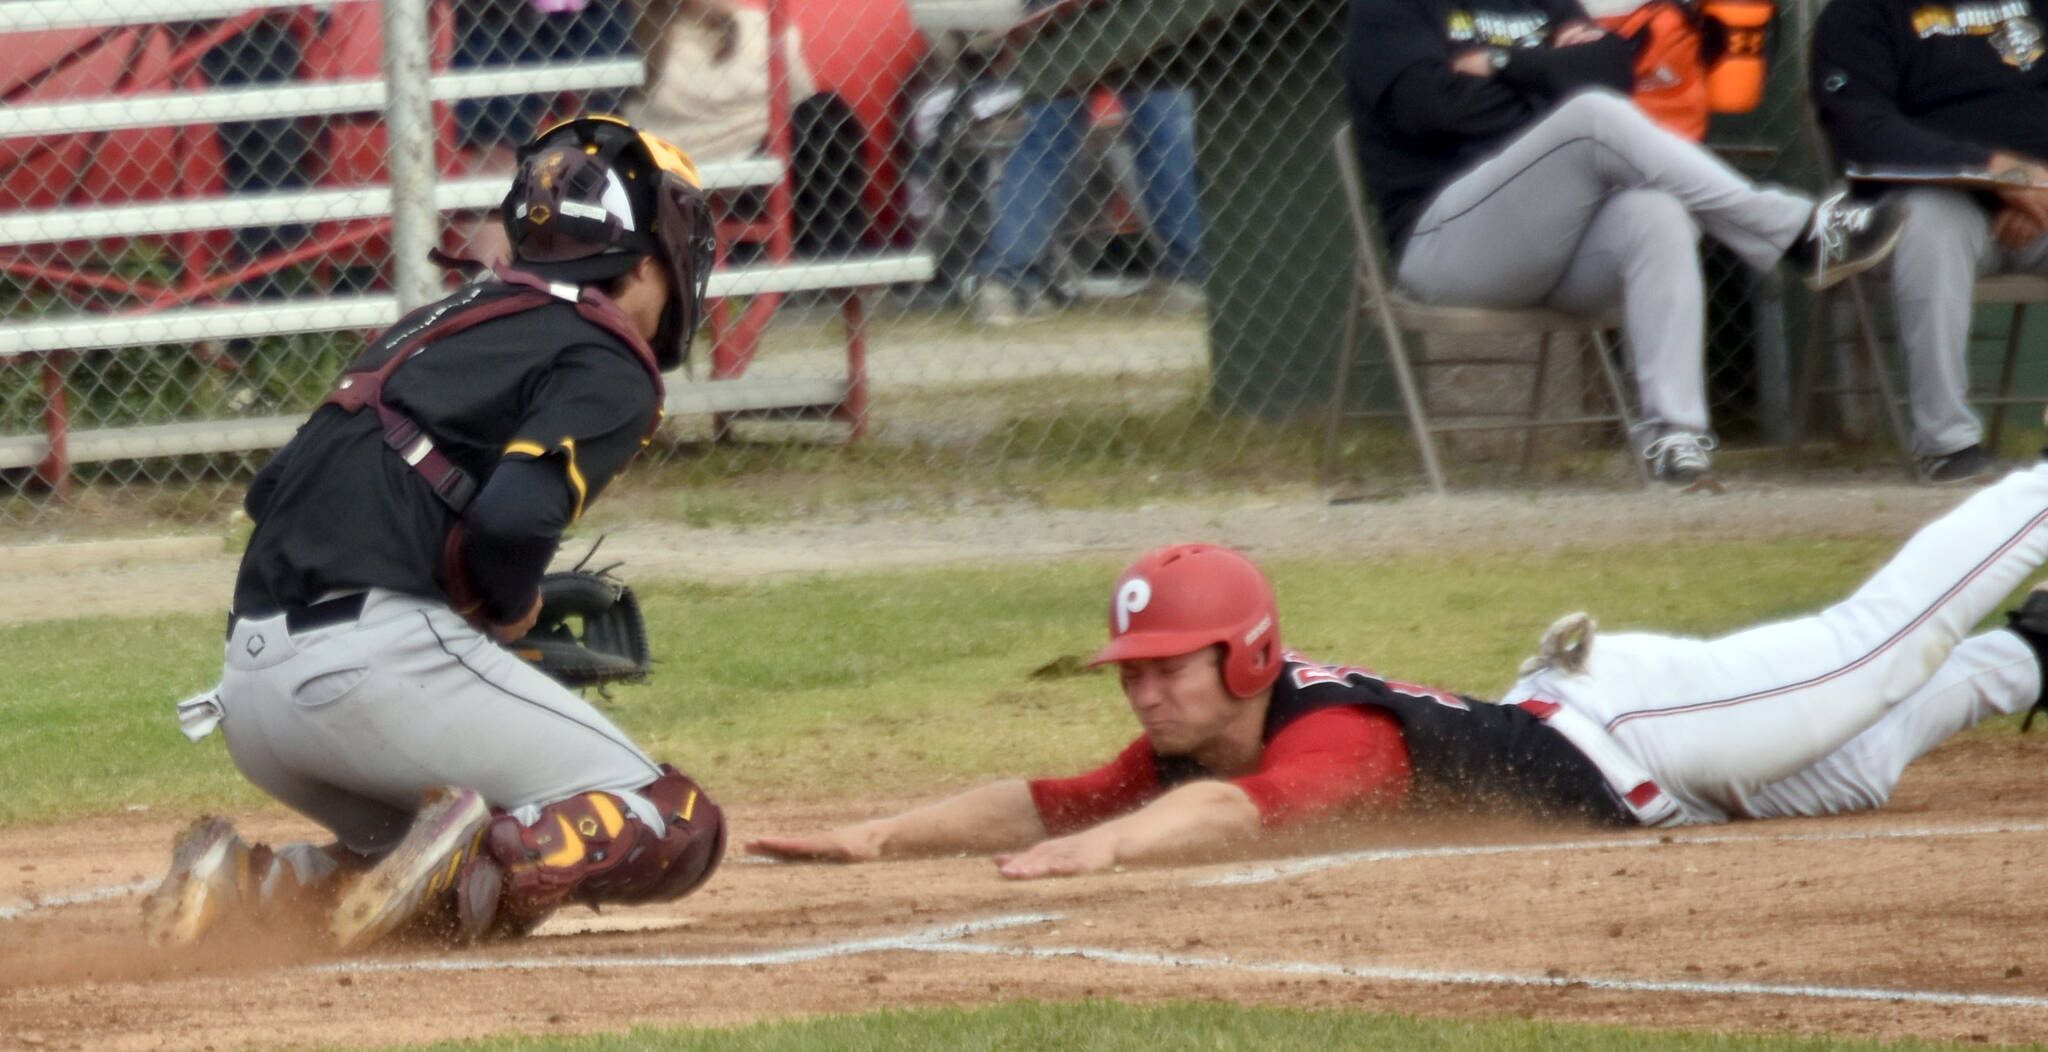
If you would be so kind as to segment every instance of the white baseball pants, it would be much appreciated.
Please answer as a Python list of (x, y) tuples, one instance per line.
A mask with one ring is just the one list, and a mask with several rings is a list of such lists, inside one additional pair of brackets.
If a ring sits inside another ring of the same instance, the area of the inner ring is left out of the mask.
[(1906, 765), (1957, 731), (1989, 715), (2025, 711), (2039, 698), (2043, 681), (2038, 658), (2019, 636), (2003, 630), (1965, 637), (2048, 559), (2048, 463), (2014, 473), (1923, 528), (1851, 597), (1816, 614), (1704, 640), (1639, 633), (1599, 634), (1582, 672), (1545, 668), (1519, 680), (1503, 701), (1548, 700), (1588, 717), (1644, 769), (1681, 811), (1676, 824), (1722, 822), (1731, 818), (1819, 814), (1875, 807), (1885, 802)]

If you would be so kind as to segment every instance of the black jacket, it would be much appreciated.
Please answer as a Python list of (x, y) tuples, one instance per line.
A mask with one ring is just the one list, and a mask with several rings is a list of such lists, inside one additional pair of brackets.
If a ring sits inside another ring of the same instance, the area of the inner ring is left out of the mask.
[(1820, 120), (1841, 162), (1914, 168), (1979, 167), (1998, 149), (2048, 159), (2048, 62), (2042, 56), (2042, 16), (2038, 0), (2024, 0), (1946, 5), (1918, 0), (1830, 0), (1817, 19), (1812, 44), (1812, 93)]
[[(1585, 86), (1603, 86), (1626, 92), (1632, 86), (1635, 42), (1615, 36), (1566, 48), (1551, 48), (1550, 37), (1558, 24), (1587, 17), (1576, 0), (1352, 0), (1343, 58), (1347, 98), (1363, 172), (1378, 202), (1391, 247), (1397, 255), (1433, 194), (1536, 120), (1561, 97)], [(1497, 48), (1508, 56), (1507, 66), (1488, 78), (1453, 72), (1450, 63), (1458, 54), (1479, 47)]]

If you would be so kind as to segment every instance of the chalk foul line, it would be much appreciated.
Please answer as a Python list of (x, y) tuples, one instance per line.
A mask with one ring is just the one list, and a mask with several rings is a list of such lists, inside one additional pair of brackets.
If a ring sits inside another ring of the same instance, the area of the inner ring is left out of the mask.
[(1118, 964), (1184, 969), (1205, 969), (1301, 976), (1324, 976), (1407, 983), (1530, 988), (1576, 988), (1646, 993), (1761, 996), (2007, 1008), (2048, 1008), (2048, 997), (1792, 984), (1734, 983), (1452, 971), (1285, 961), (1237, 960), (1227, 957), (1199, 957), (1129, 951), (1092, 947), (1011, 946), (961, 942), (928, 942), (915, 947), (918, 951), (1041, 958), (1072, 957)]
[(725, 955), (677, 956), (619, 956), (475, 957), (340, 961), (305, 967), (297, 971), (324, 973), (419, 972), (459, 972), (509, 969), (743, 967), (788, 964), (886, 951), (923, 949), (972, 935), (1061, 920), (1061, 914), (1029, 913), (1005, 915), (939, 926), (908, 934), (866, 938), (802, 947)]
[(60, 896), (44, 897), (15, 904), (0, 906), (0, 920), (12, 920), (32, 912), (103, 901), (154, 888), (158, 882), (154, 880), (144, 880), (121, 885), (106, 887)]
[(1190, 881), (1190, 886), (1203, 887), (1255, 885), (1335, 868), (1378, 862), (1430, 858), (1469, 857), (1554, 851), (1625, 850), (1732, 843), (1787, 842), (1832, 842), (2034, 833), (2048, 831), (2048, 824), (2032, 823), (1911, 829), (1771, 834), (1705, 834), (1561, 841), (1517, 844), (1374, 849), (1289, 860)]

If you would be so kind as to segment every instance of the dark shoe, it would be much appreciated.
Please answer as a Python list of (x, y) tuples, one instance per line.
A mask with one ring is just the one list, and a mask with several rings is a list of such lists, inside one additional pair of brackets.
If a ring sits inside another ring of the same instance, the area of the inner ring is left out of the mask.
[[(2026, 641), (2035, 652), (2037, 659), (2048, 670), (2048, 581), (2035, 585), (2017, 609), (2006, 612), (2007, 627)], [(2030, 730), (2035, 718), (2048, 710), (2048, 698), (2038, 699), (2023, 721), (2022, 732)]]
[(1997, 472), (1997, 461), (1979, 445), (1973, 444), (1951, 453), (1920, 458), (1919, 467), (1922, 480), (1931, 484), (1957, 484), (1987, 479)]
[(1785, 252), (1785, 258), (1800, 271), (1809, 289), (1825, 289), (1881, 263), (1891, 254), (1902, 234), (1907, 208), (1893, 199), (1870, 203), (1848, 201), (1846, 191), (1834, 194), (1816, 204), (1806, 229)]
[(482, 832), (492, 813), (481, 795), (472, 789), (444, 788), (430, 791), (401, 843), (356, 881), (339, 902), (329, 924), (337, 945), (343, 949), (362, 948), (392, 933), (435, 906), (455, 907), (457, 880), (469, 858), (479, 850)]
[(1711, 471), (1711, 462), (1708, 454), (1717, 444), (1712, 436), (1681, 432), (1672, 432), (1655, 439), (1644, 448), (1643, 456), (1650, 461), (1653, 476), (1660, 481), (1675, 485), (1689, 485), (1698, 481)]

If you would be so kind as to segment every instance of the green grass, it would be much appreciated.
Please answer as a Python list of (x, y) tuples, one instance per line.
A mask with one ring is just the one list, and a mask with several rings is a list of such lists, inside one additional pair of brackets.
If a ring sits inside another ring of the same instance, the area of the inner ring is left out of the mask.
[(1106, 1000), (1072, 1003), (1015, 1002), (977, 1009), (886, 1010), (859, 1015), (764, 1023), (729, 1029), (636, 1028), (628, 1033), (571, 1037), (523, 1037), (419, 1046), (439, 1052), (502, 1050), (509, 1052), (616, 1052), (654, 1048), (694, 1052), (911, 1052), (973, 1049), (982, 1052), (1041, 1052), (1045, 1050), (1176, 1049), (1191, 1052), (1268, 1052), (1274, 1050), (1397, 1049), (1413, 1052), (1731, 1052), (1810, 1052), (1817, 1049), (1914, 1051), (1979, 1047), (1983, 1045), (1674, 1033), (1510, 1021), (1443, 1021), (1349, 1011), (1253, 1007), (1197, 1002), (1136, 1006)]
[[(1104, 593), (1121, 560), (1088, 558), (981, 570), (948, 569), (768, 580), (741, 586), (647, 583), (641, 587), (659, 662), (650, 683), (618, 689), (606, 706), (624, 729), (728, 799), (814, 799), (932, 792), (994, 775), (1078, 771), (1127, 741), (1135, 729), (1110, 676), (1076, 669), (1103, 638)], [(1286, 640), (1312, 657), (1368, 665), (1390, 676), (1495, 697), (1551, 618), (1589, 607), (1607, 631), (1636, 627), (1708, 635), (1815, 608), (1843, 595), (1893, 548), (1891, 542), (1865, 538), (1392, 558), (1364, 561), (1274, 560)], [(177, 734), (171, 703), (212, 683), (218, 672), (220, 618), (209, 614), (141, 619), (85, 619), (0, 629), (0, 769), (9, 772), (0, 823), (36, 823), (129, 807), (252, 806), (263, 799), (236, 776), (217, 736), (195, 747)]]
[[(744, 525), (882, 508), (948, 510), (963, 503), (1009, 501), (1056, 508), (1128, 507), (1210, 493), (1303, 489), (1313, 484), (1323, 436), (1321, 420), (1274, 423), (1209, 407), (1198, 375), (1128, 384), (1093, 378), (1049, 378), (948, 388), (943, 399), (906, 397), (902, 403), (876, 405), (877, 434), (849, 449), (842, 425), (744, 425), (731, 442), (690, 435), (652, 452), (593, 509), (593, 522), (651, 516), (696, 525)], [(1407, 440), (1393, 429), (1367, 425), (1347, 435), (1346, 456), (1368, 466), (1360, 472), (1388, 491), (1409, 481)]]
[[(657, 754), (676, 761), (729, 801), (925, 793), (996, 775), (1077, 769), (1109, 754), (1134, 732), (1111, 677), (1074, 668), (1102, 638), (1103, 593), (1119, 561), (1086, 558), (1037, 565), (780, 579), (739, 586), (649, 584), (643, 591), (661, 661), (652, 684), (620, 690), (607, 705), (619, 722)], [(1274, 560), (1270, 567), (1282, 597), (1286, 637), (1313, 656), (1367, 663), (1388, 674), (1485, 694), (1498, 692), (1553, 615), (1592, 603), (1604, 626), (1714, 633), (1809, 609), (1843, 595), (1892, 549), (1890, 542), (1865, 538), (1351, 560)], [(239, 780), (217, 736), (194, 748), (175, 731), (170, 703), (213, 681), (221, 644), (216, 615), (135, 619), (85, 619), (0, 629), (0, 769), (8, 772), (0, 824), (32, 825), (141, 805), (179, 812), (264, 805), (263, 796)], [(1357, 1012), (1182, 1003), (1145, 1006), (1089, 1001), (1058, 1004), (1016, 1002), (976, 1009), (894, 1010), (718, 1029), (650, 1028), (581, 1037), (515, 1037), (427, 1046), (437, 1050), (784, 1049), (1495, 1049), (1690, 1050), (1929, 1049), (1965, 1046), (1649, 1032), (1510, 1021), (1442, 1021)]]

